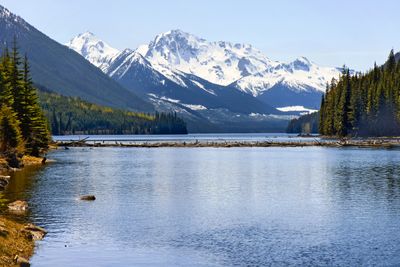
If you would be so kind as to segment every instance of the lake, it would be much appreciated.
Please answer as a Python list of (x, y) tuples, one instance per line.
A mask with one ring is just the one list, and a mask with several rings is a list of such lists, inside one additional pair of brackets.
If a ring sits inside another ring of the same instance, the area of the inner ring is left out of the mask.
[[(23, 198), (29, 201), (31, 209), (28, 219), (50, 232), (43, 241), (38, 242), (36, 252), (31, 261), (33, 266), (303, 266), (307, 265), (330, 266), (383, 266), (400, 264), (400, 150), (310, 147), (278, 148), (114, 148), (75, 148), (52, 151), (47, 157), (57, 160), (43, 168), (29, 168), (17, 174), (2, 197), (9, 200)], [(78, 197), (86, 194), (95, 194), (97, 199), (93, 202), (79, 202)]]

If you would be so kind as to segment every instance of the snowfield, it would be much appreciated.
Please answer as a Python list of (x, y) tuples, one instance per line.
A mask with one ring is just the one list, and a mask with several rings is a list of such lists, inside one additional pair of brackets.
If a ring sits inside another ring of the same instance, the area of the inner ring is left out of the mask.
[(305, 108), (304, 106), (289, 106), (287, 107), (282, 107), (276, 108), (280, 111), (285, 112), (304, 112), (311, 113), (318, 112), (318, 110)]

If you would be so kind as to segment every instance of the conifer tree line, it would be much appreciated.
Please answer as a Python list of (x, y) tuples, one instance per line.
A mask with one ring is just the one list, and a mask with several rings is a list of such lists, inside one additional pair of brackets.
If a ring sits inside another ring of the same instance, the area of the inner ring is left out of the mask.
[(13, 46), (10, 52), (8, 48), (4, 49), (0, 59), (0, 153), (7, 156), (13, 154), (28, 154), (38, 156), (42, 151), (47, 149), (50, 139), (49, 131), (47, 121), (42, 111), (38, 101), (37, 91), (34, 87), (32, 82), (28, 60), (26, 56), (23, 59), (18, 52), (17, 43), (14, 38)]
[(51, 129), (53, 135), (80, 134), (187, 134), (186, 122), (175, 114), (177, 113), (158, 113), (152, 114), (127, 111), (101, 106), (87, 102), (77, 97), (68, 97), (60, 95), (50, 91), (43, 87), (39, 86), (39, 95), (40, 103), (49, 122)]
[(288, 133), (298, 133), (305, 134), (318, 133), (319, 129), (319, 112), (313, 112), (315, 113), (306, 114), (301, 116), (297, 118), (292, 119), (289, 123), (286, 129), (287, 134)]
[(342, 136), (396, 136), (400, 135), (400, 63), (396, 61), (393, 49), (389, 55), (387, 62), (382, 66), (374, 65), (373, 69), (364, 74), (358, 73), (351, 75), (349, 69), (345, 67), (338, 81), (332, 80), (331, 84), (327, 85), (327, 90), (321, 101), (319, 131), (321, 135)]

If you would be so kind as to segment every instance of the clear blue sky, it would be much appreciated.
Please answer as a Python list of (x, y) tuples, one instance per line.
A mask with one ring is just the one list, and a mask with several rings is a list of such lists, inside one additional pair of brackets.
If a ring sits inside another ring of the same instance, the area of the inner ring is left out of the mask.
[(0, 0), (0, 3), (22, 17), (52, 38), (62, 43), (66, 42), (78, 33), (89, 30), (117, 48), (134, 48), (153, 39), (156, 34), (173, 29), (181, 29), (212, 41), (220, 40), (251, 44), (263, 51), (271, 59), (288, 61), (299, 56), (305, 56), (320, 64), (330, 66), (340, 66), (344, 64), (358, 70), (364, 70), (370, 67), (374, 62), (383, 63), (390, 49), (400, 50), (400, 36), (399, 32), (400, 20), (400, 1), (392, 0), (337, 0), (333, 1), (323, 0), (277, 0), (273, 1), (253, 0), (240, 1), (230, 0), (203, 0), (199, 1), (181, 0), (149, 0), (145, 1), (117, 0)]

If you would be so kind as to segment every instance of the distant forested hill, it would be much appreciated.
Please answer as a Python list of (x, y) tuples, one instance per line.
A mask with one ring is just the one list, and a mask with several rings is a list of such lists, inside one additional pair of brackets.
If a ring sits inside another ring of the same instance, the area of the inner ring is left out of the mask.
[(56, 135), (71, 134), (187, 134), (186, 124), (182, 119), (171, 113), (162, 113), (150, 114), (125, 111), (97, 105), (87, 102), (75, 97), (67, 97), (47, 91), (43, 87), (39, 92), (39, 97), (41, 105), (52, 129), (52, 134)]
[(312, 133), (318, 133), (319, 125), (319, 112), (315, 112), (313, 113), (304, 115), (298, 118), (294, 119), (290, 121), (286, 130), (287, 133), (303, 133), (307, 134)]
[(392, 49), (387, 61), (384, 65), (379, 67), (376, 64), (373, 69), (364, 74), (350, 75), (348, 70), (345, 69), (339, 81), (333, 81), (328, 88), (325, 96), (323, 97), (320, 112), (320, 121), (319, 132), (324, 135), (345, 136), (349, 135), (374, 136), (400, 136), (400, 64), (397, 60)]

